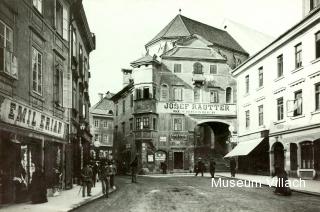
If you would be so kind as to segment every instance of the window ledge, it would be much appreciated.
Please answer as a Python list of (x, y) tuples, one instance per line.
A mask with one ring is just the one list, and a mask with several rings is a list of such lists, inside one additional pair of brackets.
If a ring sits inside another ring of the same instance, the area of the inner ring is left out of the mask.
[(284, 120), (280, 120), (278, 121), (274, 121), (273, 124), (275, 125), (287, 122)]
[(43, 102), (45, 101), (44, 97), (42, 96), (43, 95), (34, 91), (31, 91), (30, 94), (31, 96)]
[(255, 90), (257, 91), (261, 90), (265, 87), (263, 86), (259, 87)]
[(295, 73), (303, 69), (305, 67), (302, 66), (300, 67), (295, 69), (291, 71), (291, 73)]
[(280, 80), (284, 79), (284, 76), (283, 75), (279, 77), (275, 79), (274, 78), (274, 82), (280, 81)]
[(311, 61), (311, 62), (309, 63), (314, 64), (318, 62), (320, 62), (320, 57), (316, 58), (316, 59)]
[(305, 117), (305, 114), (301, 114), (303, 115), (299, 115), (297, 116), (291, 117), (291, 121), (292, 120), (303, 118)]
[(311, 111), (311, 115), (320, 114), (320, 110), (317, 110), (312, 112)]

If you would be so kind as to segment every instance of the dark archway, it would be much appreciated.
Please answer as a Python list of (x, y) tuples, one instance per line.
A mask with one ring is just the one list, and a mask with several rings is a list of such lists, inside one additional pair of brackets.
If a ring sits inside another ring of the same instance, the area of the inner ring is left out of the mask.
[(320, 180), (320, 139), (318, 139), (313, 142), (314, 150), (314, 168), (316, 172), (316, 179)]
[(284, 147), (280, 142), (276, 142), (273, 146), (274, 158), (274, 170), (277, 166), (278, 167), (282, 169), (284, 169)]

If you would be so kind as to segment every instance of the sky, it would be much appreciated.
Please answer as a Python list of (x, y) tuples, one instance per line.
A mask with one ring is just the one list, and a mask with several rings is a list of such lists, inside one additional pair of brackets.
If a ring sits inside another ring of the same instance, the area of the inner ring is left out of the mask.
[(91, 76), (89, 89), (91, 105), (93, 105), (99, 101), (98, 93), (105, 93), (108, 91), (115, 93), (122, 89), (122, 68), (130, 68), (130, 62), (140, 58), (145, 52), (144, 46), (174, 18), (178, 14), (180, 8), (182, 15), (187, 17), (221, 29), (224, 19), (229, 19), (274, 37), (276, 38), (302, 19), (302, 0), (222, 0), (117, 0), (83, 0), (83, 4), (91, 31), (96, 34), (96, 49), (90, 55), (90, 68)]

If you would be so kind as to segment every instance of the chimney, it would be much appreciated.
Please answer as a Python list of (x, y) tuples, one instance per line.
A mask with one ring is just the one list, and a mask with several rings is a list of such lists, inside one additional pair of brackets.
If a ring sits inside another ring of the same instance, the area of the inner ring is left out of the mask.
[(99, 100), (102, 100), (103, 98), (103, 93), (98, 93), (98, 94), (100, 98)]
[(123, 72), (123, 87), (127, 86), (131, 81), (132, 79), (131, 73), (132, 75), (132, 69), (124, 69), (120, 70)]

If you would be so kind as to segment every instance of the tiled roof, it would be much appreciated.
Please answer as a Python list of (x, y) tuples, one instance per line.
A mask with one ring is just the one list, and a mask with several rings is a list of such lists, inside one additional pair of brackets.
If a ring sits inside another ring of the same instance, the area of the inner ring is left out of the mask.
[(131, 63), (132, 66), (144, 64), (149, 64), (153, 62), (160, 64), (160, 62), (155, 58), (157, 57), (153, 57), (149, 55), (146, 55), (132, 62)]
[(199, 35), (208, 41), (216, 45), (224, 47), (238, 51), (243, 53), (247, 53), (237, 42), (236, 40), (232, 38), (230, 34), (225, 31), (208, 25), (197, 21), (193, 20), (181, 15), (177, 15), (171, 22), (154, 37), (151, 41), (146, 44), (146, 46), (150, 46), (153, 43), (163, 38), (179, 38), (196, 34)]

